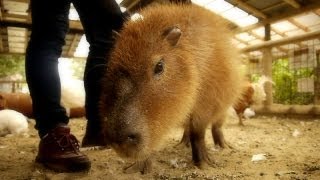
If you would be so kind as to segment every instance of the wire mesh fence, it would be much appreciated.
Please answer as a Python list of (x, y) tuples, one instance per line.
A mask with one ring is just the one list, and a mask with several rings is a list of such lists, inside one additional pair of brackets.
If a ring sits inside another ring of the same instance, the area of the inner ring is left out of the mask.
[[(307, 105), (320, 104), (320, 61), (319, 57), (320, 51), (320, 40), (316, 39), (294, 44), (290, 44), (272, 48), (272, 81), (274, 82), (273, 89), (273, 103), (289, 105)], [(249, 52), (248, 61), (248, 73), (251, 77), (251, 81), (255, 81), (261, 77), (263, 73), (262, 60), (262, 53), (259, 51)]]

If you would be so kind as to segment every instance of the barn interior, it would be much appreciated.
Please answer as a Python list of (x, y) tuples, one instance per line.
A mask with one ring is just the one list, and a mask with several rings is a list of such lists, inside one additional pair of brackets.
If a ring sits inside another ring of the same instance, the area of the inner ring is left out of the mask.
[[(93, 160), (94, 164), (92, 170), (88, 173), (59, 173), (50, 171), (33, 163), (37, 151), (38, 139), (34, 125), (31, 100), (26, 82), (24, 67), (24, 59), (31, 32), (31, 12), (29, 6), (30, 0), (0, 0), (0, 109), (12, 109), (25, 115), (28, 120), (28, 134), (13, 135), (0, 133), (0, 169), (0, 173), (4, 179), (184, 179), (320, 179), (320, 173), (320, 117), (320, 0), (271, 0), (267, 1), (255, 0), (116, 0), (122, 11), (130, 13), (132, 18), (139, 16), (139, 11), (148, 6), (164, 3), (192, 3), (201, 6), (226, 19), (233, 34), (232, 41), (235, 46), (239, 48), (241, 55), (238, 60), (242, 62), (250, 82), (263, 90), (259, 98), (260, 103), (254, 103), (238, 117), (233, 110), (225, 125), (226, 139), (235, 147), (225, 150), (214, 148), (212, 140), (208, 137), (210, 153), (216, 161), (216, 167), (208, 167), (202, 170), (193, 166), (191, 162), (190, 149), (183, 147), (175, 147), (181, 137), (181, 131), (173, 134), (167, 146), (159, 153), (154, 156), (156, 160), (153, 173), (146, 175), (137, 174), (127, 175), (122, 173), (121, 168), (126, 162), (110, 149), (83, 149)], [(88, 55), (89, 49), (79, 17), (72, 4), (69, 15), (69, 29), (61, 57), (59, 61), (59, 68), (62, 84), (62, 103), (68, 110), (71, 120), (70, 124), (79, 138), (83, 136), (86, 122), (84, 116), (84, 93), (82, 80), (85, 62)], [(239, 118), (244, 120), (239, 126)]]

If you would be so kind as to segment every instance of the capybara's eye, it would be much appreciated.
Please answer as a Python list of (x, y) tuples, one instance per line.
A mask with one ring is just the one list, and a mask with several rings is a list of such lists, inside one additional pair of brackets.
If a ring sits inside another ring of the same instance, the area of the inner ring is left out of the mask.
[(154, 73), (159, 75), (159, 74), (163, 73), (164, 69), (164, 64), (162, 60), (160, 61), (156, 64), (154, 69)]

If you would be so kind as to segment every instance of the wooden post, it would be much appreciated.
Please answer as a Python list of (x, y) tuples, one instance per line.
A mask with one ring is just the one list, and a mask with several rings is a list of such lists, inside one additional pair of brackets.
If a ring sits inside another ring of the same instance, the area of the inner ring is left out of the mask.
[(11, 84), (12, 88), (11, 92), (12, 90), (12, 93), (14, 93), (16, 92), (16, 86), (15, 82), (12, 82)]
[(316, 105), (320, 105), (320, 50), (317, 50), (316, 53), (316, 61), (317, 65), (316, 65), (315, 69), (314, 73), (315, 71), (314, 86), (314, 104)]
[[(262, 74), (271, 79), (272, 79), (272, 47), (265, 47), (267, 48), (263, 48), (262, 53), (263, 51), (262, 64), (263, 69)], [(266, 100), (264, 103), (265, 106), (271, 106), (273, 102), (272, 88), (272, 84), (270, 82), (266, 82), (265, 84)], [(265, 36), (264, 40), (268, 42), (271, 38), (271, 28), (270, 24), (266, 24), (265, 27)]]

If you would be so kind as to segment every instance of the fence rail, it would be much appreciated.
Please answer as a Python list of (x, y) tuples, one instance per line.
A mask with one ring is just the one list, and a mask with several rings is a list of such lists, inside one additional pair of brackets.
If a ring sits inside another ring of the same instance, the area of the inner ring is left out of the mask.
[(21, 81), (5, 80), (0, 80), (0, 91), (7, 92), (15, 93), (13, 92), (19, 92), (23, 91), (23, 87), (26, 86), (26, 81)]

